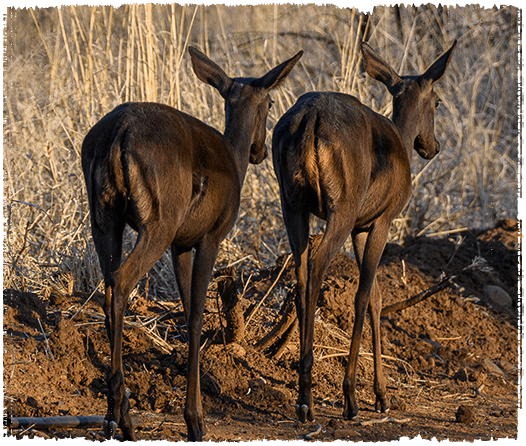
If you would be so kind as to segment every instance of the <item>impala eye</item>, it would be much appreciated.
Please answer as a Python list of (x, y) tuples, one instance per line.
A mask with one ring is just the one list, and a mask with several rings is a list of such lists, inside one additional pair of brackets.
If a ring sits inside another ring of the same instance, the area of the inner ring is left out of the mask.
[(435, 108), (438, 108), (441, 102), (440, 98), (439, 100), (436, 100), (435, 104)]
[(274, 101), (272, 100), (270, 100), (269, 105), (269, 111), (271, 109), (273, 104), (274, 104)]

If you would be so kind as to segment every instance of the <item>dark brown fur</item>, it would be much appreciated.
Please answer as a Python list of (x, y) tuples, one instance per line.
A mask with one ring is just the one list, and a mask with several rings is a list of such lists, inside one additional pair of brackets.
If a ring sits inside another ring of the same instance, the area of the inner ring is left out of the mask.
[[(265, 143), (266, 120), (271, 101), (268, 93), (284, 79), (301, 56), (301, 52), (260, 78), (230, 78), (218, 66), (199, 51), (189, 48), (194, 70), (198, 78), (216, 88), (225, 100), (225, 130), (224, 135), (198, 120), (169, 106), (155, 103), (129, 103), (120, 105), (101, 119), (86, 135), (82, 148), (82, 164), (89, 199), (93, 237), (105, 283), (106, 300), (104, 306), (111, 351), (106, 429), (107, 436), (113, 436), (118, 425), (125, 439), (136, 439), (129, 412), (129, 404), (125, 392), (122, 358), (122, 340), (123, 318), (129, 294), (143, 275), (148, 271), (167, 249), (171, 249), (175, 273), (186, 316), (189, 335), (189, 350), (186, 404), (184, 414), (190, 440), (201, 440), (205, 432), (199, 382), (199, 351), (203, 312), (208, 284), (220, 244), (236, 220), (240, 203), (240, 194), (249, 161), (258, 164), (268, 155)], [(122, 237), (126, 223), (138, 232), (136, 246), (121, 266)]]
[[(393, 121), (381, 116), (350, 95), (330, 92), (314, 92), (303, 95), (290, 110), (285, 113), (274, 129), (272, 148), (274, 167), (280, 187), (283, 214), (295, 263), (297, 279), (296, 304), (300, 329), (299, 392), (296, 409), (300, 421), (314, 420), (313, 402), (311, 390), (312, 382), (314, 319), (316, 304), (324, 275), (331, 260), (351, 233), (360, 271), (359, 285), (355, 300), (355, 320), (349, 357), (343, 388), (345, 405), (343, 417), (349, 419), (357, 417), (358, 409), (355, 397), (357, 360), (365, 314), (369, 310), (372, 324), (375, 373), (376, 409), (385, 413), (389, 407), (381, 363), (381, 340), (379, 323), (381, 298), (375, 278), (377, 267), (384, 249), (391, 223), (408, 201), (411, 193), (410, 152), (413, 148), (424, 158), (429, 159), (438, 154), (439, 146), (434, 135), (434, 115), (437, 99), (432, 87), (447, 68), (455, 44), (420, 77), (399, 77), (367, 44), (362, 43), (362, 52), (368, 74), (386, 85), (393, 97)], [(323, 239), (313, 253), (308, 251), (309, 221), (311, 213), (327, 221)]]

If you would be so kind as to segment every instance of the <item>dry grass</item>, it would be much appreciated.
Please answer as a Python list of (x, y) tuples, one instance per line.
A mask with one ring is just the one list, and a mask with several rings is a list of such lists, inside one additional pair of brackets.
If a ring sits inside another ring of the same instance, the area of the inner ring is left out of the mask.
[[(231, 75), (259, 74), (304, 48), (304, 56), (273, 98), (276, 103), (269, 118), (269, 129), (304, 91), (335, 90), (353, 94), (382, 114), (390, 114), (390, 101), (384, 87), (364, 75), (357, 46), (365, 34), (372, 47), (404, 74), (420, 72), (457, 38), (459, 42), (449, 69), (437, 88), (443, 104), (436, 115), (436, 133), (443, 150), (431, 163), (413, 156), (414, 193), (411, 202), (392, 226), (391, 241), (399, 241), (406, 235), (451, 230), (460, 227), (486, 227), (503, 217), (517, 217), (518, 129), (518, 9), (511, 7), (484, 9), (474, 5), (454, 8), (423, 7), (377, 7), (369, 17), (354, 9), (340, 9), (334, 6), (290, 5), (228, 6), (133, 5), (116, 8), (106, 6), (39, 9), (8, 9), (6, 25), (6, 57), (4, 65), (4, 287), (51, 293), (55, 288), (66, 292), (95, 290), (101, 278), (90, 234), (87, 200), (80, 165), (80, 147), (88, 128), (120, 102), (149, 100), (167, 103), (193, 115), (221, 130), (223, 126), (222, 100), (214, 91), (194, 77), (186, 50), (188, 43), (200, 47)], [(234, 263), (251, 270), (267, 265), (289, 249), (281, 215), (278, 187), (269, 161), (248, 170), (239, 221), (224, 243), (218, 262), (219, 267)], [(158, 297), (172, 295), (174, 287), (169, 258), (163, 258), (140, 284)], [(134, 239), (130, 232), (125, 246), (129, 251)]]

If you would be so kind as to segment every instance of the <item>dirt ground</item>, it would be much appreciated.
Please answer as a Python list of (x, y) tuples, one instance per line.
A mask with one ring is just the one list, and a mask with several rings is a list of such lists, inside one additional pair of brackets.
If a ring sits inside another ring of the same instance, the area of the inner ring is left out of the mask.
[[(264, 440), (295, 440), (307, 438), (318, 440), (385, 441), (416, 437), (459, 440), (518, 438), (519, 370), (518, 262), (519, 230), (517, 221), (505, 220), (488, 231), (469, 231), (444, 238), (408, 238), (403, 245), (387, 245), (377, 277), (386, 306), (417, 294), (438, 283), (442, 274), (454, 277), (452, 286), (403, 311), (389, 313), (382, 318), (384, 367), (391, 401), (390, 419), (374, 411), (373, 374), (369, 326), (365, 327), (359, 364), (358, 390), (359, 418), (354, 421), (343, 421), (341, 389), (353, 318), (353, 299), (359, 277), (353, 258), (340, 252), (331, 265), (320, 296), (316, 324), (314, 376), (316, 423), (301, 424), (295, 420), (294, 406), (297, 390), (298, 343), (296, 334), (280, 358), (269, 357), (254, 346), (275, 324), (284, 294), (292, 290), (294, 275), (291, 260), (276, 283), (286, 258), (279, 258), (273, 268), (238, 275), (238, 307), (244, 312), (246, 325), (241, 339), (234, 343), (209, 342), (221, 338), (217, 293), (212, 282), (205, 320), (201, 366), (207, 440), (217, 441)], [(9, 289), (4, 291), (3, 334), (4, 434), (18, 438), (26, 437), (103, 439), (102, 428), (9, 429), (10, 417), (42, 417), (72, 415), (104, 415), (106, 411), (105, 378), (109, 363), (109, 348), (104, 328), (100, 294), (67, 296), (56, 293), (48, 297)], [(125, 379), (140, 440), (186, 440), (186, 430), (182, 415), (185, 393), (186, 344), (184, 323), (179, 302), (153, 301), (145, 294), (132, 297), (126, 316), (124, 345)], [(249, 322), (247, 317), (265, 296)]]

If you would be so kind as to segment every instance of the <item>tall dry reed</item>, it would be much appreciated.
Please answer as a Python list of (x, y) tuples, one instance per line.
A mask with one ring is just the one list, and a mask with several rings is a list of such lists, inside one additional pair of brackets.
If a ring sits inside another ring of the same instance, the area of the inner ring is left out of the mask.
[[(404, 236), (446, 232), (463, 227), (488, 227), (503, 217), (517, 217), (518, 129), (518, 9), (511, 7), (485, 9), (475, 5), (460, 7), (377, 7), (370, 15), (329, 5), (261, 5), (255, 6), (134, 4), (116, 8), (109, 6), (71, 6), (43, 9), (9, 9), (7, 14), (4, 83), (4, 286), (45, 293), (94, 290), (101, 278), (90, 235), (88, 207), (80, 165), (80, 146), (89, 128), (116, 105), (126, 101), (158, 101), (172, 105), (222, 130), (223, 126), (222, 102), (212, 89), (197, 80), (190, 68), (186, 50), (189, 44), (199, 46), (231, 75), (259, 74), (303, 48), (305, 53), (294, 71), (272, 99), (276, 100), (269, 119), (269, 130), (302, 93), (314, 90), (332, 90), (353, 94), (380, 113), (391, 114), (390, 98), (383, 87), (363, 74), (359, 42), (365, 39), (402, 74), (422, 72), (454, 39), (460, 41), (446, 75), (436, 88), (443, 102), (436, 116), (436, 133), (443, 151), (430, 163), (413, 156), (413, 199), (392, 226), (391, 241), (401, 241)], [(221, 248), (219, 267), (234, 263), (249, 270), (266, 266), (289, 249), (282, 221), (278, 187), (269, 161), (248, 170), (239, 220)], [(149, 286), (149, 294), (167, 298), (175, 290), (169, 258), (163, 256), (140, 286)], [(126, 251), (133, 247), (134, 234), (126, 234)]]

